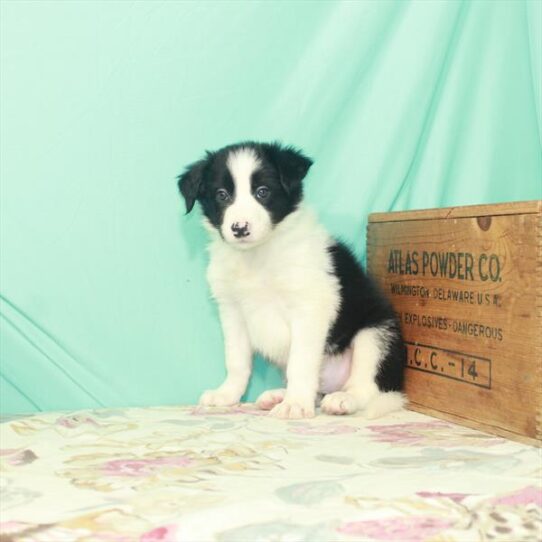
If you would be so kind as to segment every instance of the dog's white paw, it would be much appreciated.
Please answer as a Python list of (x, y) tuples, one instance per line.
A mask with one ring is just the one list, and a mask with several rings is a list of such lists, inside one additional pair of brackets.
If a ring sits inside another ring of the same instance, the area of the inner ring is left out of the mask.
[(287, 390), (283, 388), (279, 389), (269, 390), (264, 392), (260, 395), (256, 401), (256, 406), (263, 410), (270, 410), (276, 405), (282, 402), (284, 398)]
[(284, 398), (282, 402), (273, 407), (270, 413), (271, 416), (283, 419), (297, 419), (314, 417), (315, 411), (314, 401), (308, 401), (291, 398)]
[(199, 400), (199, 405), (204, 406), (229, 406), (234, 405), (239, 403), (240, 397), (230, 391), (217, 388), (217, 389), (205, 391), (201, 396)]
[(340, 391), (328, 394), (322, 399), (321, 408), (322, 412), (333, 415), (345, 415), (354, 413), (357, 409), (357, 402), (355, 397), (349, 393)]

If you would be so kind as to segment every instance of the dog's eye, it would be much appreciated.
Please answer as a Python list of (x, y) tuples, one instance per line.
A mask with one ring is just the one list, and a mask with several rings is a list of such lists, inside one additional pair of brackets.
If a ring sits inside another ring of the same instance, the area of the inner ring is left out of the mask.
[(256, 196), (260, 199), (264, 199), (268, 197), (270, 191), (268, 187), (264, 186), (260, 186), (256, 191)]
[(230, 199), (230, 196), (227, 190), (223, 189), (218, 189), (216, 192), (216, 198), (217, 200), (222, 202), (226, 201)]

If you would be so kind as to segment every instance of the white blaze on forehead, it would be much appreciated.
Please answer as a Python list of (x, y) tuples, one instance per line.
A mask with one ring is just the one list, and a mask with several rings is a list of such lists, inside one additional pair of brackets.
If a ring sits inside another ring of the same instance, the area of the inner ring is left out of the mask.
[[(253, 196), (251, 188), (251, 178), (254, 172), (261, 168), (263, 165), (253, 148), (245, 147), (230, 152), (227, 158), (226, 165), (233, 179), (235, 191), (233, 202), (227, 206), (223, 218), (221, 228), (222, 235), (225, 240), (238, 246), (244, 248), (260, 243), (264, 240), (272, 229), (272, 224), (270, 215), (266, 208)], [(236, 238), (234, 227), (237, 223), (246, 229), (248, 235)]]
[(261, 167), (261, 162), (253, 149), (249, 148), (243, 148), (229, 153), (226, 164), (232, 176), (234, 181), (236, 197), (250, 195), (251, 193), (251, 177), (252, 173)]

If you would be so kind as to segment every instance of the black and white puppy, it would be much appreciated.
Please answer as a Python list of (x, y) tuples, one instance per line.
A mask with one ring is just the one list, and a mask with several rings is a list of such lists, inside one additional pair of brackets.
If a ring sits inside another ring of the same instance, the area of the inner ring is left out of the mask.
[(205, 391), (199, 400), (202, 405), (224, 406), (238, 403), (245, 391), (250, 377), (253, 353), (258, 352), (285, 371), (287, 388), (264, 392), (256, 403), (279, 418), (313, 417), (316, 403), (322, 396), (321, 410), (329, 414), (349, 414), (363, 408), (367, 417), (375, 417), (402, 407), (405, 398), (402, 394), (405, 350), (394, 311), (362, 269), (348, 248), (333, 239), (319, 223), (314, 214), (302, 205), (302, 182), (312, 164), (311, 160), (295, 149), (277, 144), (247, 142), (229, 146), (207, 155), (179, 176), (179, 187), (189, 213), (197, 200), (201, 206), (205, 225), (211, 236), (208, 278), (212, 292), (218, 303), (224, 337), (227, 378), (217, 389)]

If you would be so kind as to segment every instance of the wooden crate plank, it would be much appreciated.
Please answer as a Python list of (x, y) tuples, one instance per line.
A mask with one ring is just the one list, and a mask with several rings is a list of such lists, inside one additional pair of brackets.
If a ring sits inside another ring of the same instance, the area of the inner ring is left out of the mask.
[(392, 212), (372, 213), (369, 218), (369, 222), (394, 222), (408, 220), (432, 220), (454, 218), (467, 218), (472, 217), (495, 216), (514, 214), (536, 214), (541, 212), (542, 208), (542, 200), (529, 200), (531, 201), (513, 202), (500, 204), (463, 206), (417, 210)]
[(406, 390), (411, 403), (459, 419), (466, 419), (490, 429), (497, 428), (508, 435), (518, 435), (539, 442), (542, 437), (542, 201), (474, 207), (484, 215), (472, 216), (473, 208), (465, 209), (456, 208), (453, 213), (427, 211), (402, 213), (371, 216), (367, 234), (368, 269), (391, 300), (399, 316), (408, 351)]

